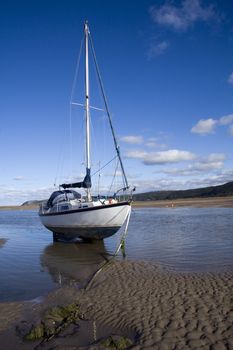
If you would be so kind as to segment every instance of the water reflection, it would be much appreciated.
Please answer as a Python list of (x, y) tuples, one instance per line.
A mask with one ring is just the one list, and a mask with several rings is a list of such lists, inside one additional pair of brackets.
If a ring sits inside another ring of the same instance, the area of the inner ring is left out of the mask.
[(4, 245), (7, 241), (9, 239), (4, 238), (0, 238), (0, 248), (4, 246)]
[(107, 258), (108, 254), (103, 241), (99, 241), (90, 243), (79, 242), (71, 243), (55, 242), (47, 246), (44, 250), (41, 256), (41, 264), (43, 268), (48, 271), (55, 283), (59, 283), (60, 285), (77, 284), (81, 287), (83, 286)]
[[(113, 254), (120, 242), (121, 234), (120, 232), (102, 242), (91, 243), (52, 243), (51, 233), (41, 225), (36, 211), (0, 211), (0, 301), (21, 300), (33, 299), (39, 296), (44, 295), (55, 288), (60, 284), (73, 283), (77, 280), (78, 285), (84, 285), (87, 279), (91, 277), (109, 254)], [(182, 272), (225, 271), (233, 267), (233, 236), (232, 232), (233, 222), (233, 208), (169, 208), (156, 209), (144, 208), (133, 210), (125, 245), (127, 259), (139, 261), (144, 260), (155, 262), (160, 266), (173, 270)], [(118, 259), (123, 258), (119, 251)]]

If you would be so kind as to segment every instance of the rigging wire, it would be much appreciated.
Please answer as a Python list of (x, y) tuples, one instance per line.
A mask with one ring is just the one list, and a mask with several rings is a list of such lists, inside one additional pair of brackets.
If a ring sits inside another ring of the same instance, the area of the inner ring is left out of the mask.
[[(72, 175), (73, 151), (72, 129), (72, 102), (74, 94), (76, 84), (80, 65), (81, 56), (84, 39), (84, 35), (81, 41), (81, 42), (77, 60), (76, 63), (75, 73), (72, 85), (69, 107), (69, 131), (67, 127), (63, 129), (63, 137), (61, 138), (61, 142), (57, 165), (56, 171), (54, 179), (54, 186), (58, 186), (57, 185), (58, 178), (61, 178), (63, 176), (65, 155), (65, 150), (64, 143), (68, 136), (69, 134), (70, 146), (71, 170), (71, 177)], [(67, 125), (67, 122), (63, 124)]]
[(119, 158), (118, 158), (115, 170), (113, 177), (112, 182), (111, 184), (108, 192), (108, 197), (112, 188), (116, 177), (117, 171), (119, 164)]
[(105, 108), (108, 116), (109, 122), (113, 137), (115, 147), (119, 160), (123, 175), (123, 180), (124, 178), (123, 184), (124, 182), (125, 187), (129, 188), (129, 187), (123, 164), (121, 158), (119, 146), (117, 142), (117, 141), (113, 127), (111, 116), (108, 107), (107, 100), (103, 85), (102, 79), (100, 73), (99, 67), (98, 65), (96, 56), (92, 39), (90, 32), (89, 33), (90, 40), (91, 46), (91, 48), (93, 56), (96, 69), (99, 80), (101, 90), (103, 97)]
[[(129, 188), (121, 157), (119, 147), (113, 127), (111, 116), (108, 107), (107, 101), (99, 68), (97, 61), (93, 43), (91, 36), (89, 32), (89, 37), (92, 54), (95, 67), (95, 72), (99, 81), (98, 87), (99, 87), (98, 91), (102, 93), (103, 101), (107, 115), (111, 130), (116, 151), (117, 154), (108, 162), (91, 175), (94, 176), (98, 173), (108, 165), (114, 160), (118, 158), (117, 166), (116, 167), (113, 180), (110, 189), (111, 189), (113, 185), (113, 181), (115, 180), (117, 169), (120, 163), (122, 175), (122, 181), (125, 187)], [(84, 35), (81, 41), (79, 52), (76, 65), (74, 78), (73, 80), (70, 99), (69, 118), (69, 124), (70, 144), (70, 148), (71, 170), (71, 176), (72, 178), (73, 170), (72, 166), (73, 162), (73, 146), (72, 123), (72, 112), (73, 100), (79, 72), (81, 56), (82, 52), (85, 35)], [(56, 173), (55, 182), (56, 183), (58, 175)], [(93, 126), (91, 121), (91, 127), (93, 131)], [(96, 143), (96, 140), (93, 141)], [(58, 169), (57, 172), (58, 174)]]
[(83, 34), (83, 37), (81, 41), (79, 52), (76, 65), (74, 78), (73, 80), (71, 92), (70, 99), (70, 104), (72, 104), (73, 100), (74, 92), (76, 85), (78, 74), (80, 63), (82, 50), (84, 39), (85, 36)]
[(77, 82), (78, 75), (80, 64), (82, 50), (84, 39), (84, 34), (83, 37), (81, 41), (79, 52), (76, 64), (75, 73), (72, 85), (70, 98), (69, 113), (69, 126), (70, 144), (70, 171), (71, 179), (73, 176), (73, 144), (72, 125), (72, 117), (73, 103), (72, 105), (75, 89)]
[(117, 156), (114, 157), (108, 162), (94, 173), (93, 172), (92, 177), (94, 176), (108, 165), (119, 156), (115, 155)]
[(101, 178), (100, 167), (101, 163), (99, 160), (99, 171), (98, 169), (99, 173), (98, 177), (97, 192), (99, 198), (100, 196), (100, 182)]
[[(103, 121), (102, 125), (103, 129), (103, 159), (105, 159), (106, 153), (106, 123), (105, 121), (109, 120), (108, 119), (105, 108), (104, 104), (103, 97), (101, 89), (99, 82), (99, 78), (98, 76), (97, 69), (93, 69), (95, 75), (96, 83), (97, 81), (96, 87), (97, 87), (96, 91), (98, 92), (98, 96), (100, 104), (104, 113), (103, 114), (101, 120)], [(94, 66), (95, 68), (95, 63)]]

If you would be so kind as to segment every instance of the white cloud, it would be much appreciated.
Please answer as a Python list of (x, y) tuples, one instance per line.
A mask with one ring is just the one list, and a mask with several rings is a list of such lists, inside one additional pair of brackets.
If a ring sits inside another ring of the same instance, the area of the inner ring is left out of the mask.
[(223, 169), (224, 166), (225, 154), (219, 153), (220, 154), (215, 153), (211, 153), (208, 157), (200, 159), (199, 161), (192, 163), (194, 164), (190, 164), (186, 167), (182, 168), (173, 168), (163, 169), (158, 172), (161, 172), (167, 174), (165, 175), (180, 176), (184, 176), (197, 175)]
[(130, 135), (129, 136), (125, 136), (120, 138), (121, 141), (129, 144), (142, 144), (144, 140), (142, 136), (138, 136)]
[(181, 190), (204, 187), (220, 185), (228, 182), (232, 181), (233, 175), (233, 170), (221, 170), (220, 172), (211, 176), (206, 176), (197, 177), (195, 173), (195, 177), (186, 179), (170, 178), (159, 178), (155, 177), (154, 179), (146, 179), (142, 180), (138, 179), (135, 179), (134, 184), (137, 188), (137, 193), (152, 191), (169, 190)]
[(220, 125), (228, 125), (232, 123), (233, 121), (233, 114), (229, 114), (231, 115), (227, 115), (220, 118), (219, 121)]
[(21, 181), (25, 179), (21, 176), (16, 176), (16, 178), (15, 176), (13, 180), (17, 181)]
[(229, 128), (229, 132), (232, 137), (233, 135), (233, 126), (232, 124)]
[(225, 154), (221, 153), (211, 153), (207, 158), (202, 160), (202, 162), (206, 163), (217, 162), (223, 162), (226, 158)]
[(220, 162), (203, 163), (199, 162), (192, 164), (189, 165), (185, 168), (178, 168), (164, 169), (162, 172), (168, 175), (177, 176), (183, 176), (198, 175), (204, 173), (208, 173), (214, 170), (218, 170), (223, 168), (224, 165), (223, 162), (218, 161)]
[(200, 172), (207, 172), (215, 170), (222, 169), (224, 165), (225, 164), (221, 161), (217, 161), (213, 162), (209, 162), (201, 163), (201, 162), (194, 165), (194, 169), (195, 169)]
[(147, 141), (145, 145), (150, 148), (153, 148), (157, 147), (157, 143), (153, 141), (148, 141), (148, 143)]
[(160, 140), (158, 138), (150, 137), (152, 138), (148, 138), (145, 143), (145, 146), (149, 148), (158, 148), (163, 149), (167, 148), (167, 145), (163, 143), (159, 143), (158, 141)]
[(54, 187), (47, 188), (43, 187), (39, 188), (30, 188), (18, 189), (14, 187), (0, 186), (1, 196), (1, 201), (0, 205), (21, 205), (23, 202), (31, 200), (40, 200), (49, 198), (50, 194), (54, 191)]
[(233, 84), (233, 72), (229, 75), (228, 80), (228, 82), (229, 84)]
[(126, 157), (131, 158), (139, 159), (146, 165), (150, 165), (176, 163), (184, 161), (189, 161), (195, 159), (196, 156), (192, 153), (187, 151), (175, 150), (170, 150), (166, 151), (156, 152), (134, 151), (130, 151), (126, 153)]
[(145, 146), (149, 148), (153, 148), (166, 149), (167, 147), (168, 146), (164, 144), (160, 144), (154, 141), (147, 141), (145, 144)]
[[(201, 176), (197, 177), (195, 173), (189, 175), (195, 175), (195, 177), (187, 178), (188, 179), (183, 178), (181, 179), (177, 177), (167, 178), (154, 176), (154, 178), (146, 179), (147, 178), (141, 179), (141, 174), (131, 174), (131, 183), (137, 187), (137, 193), (149, 191), (186, 189), (195, 188), (218, 185), (231, 181), (233, 177), (233, 170), (220, 170), (218, 173), (211, 176)], [(23, 202), (31, 200), (45, 199), (49, 198), (50, 194), (55, 190), (54, 187), (42, 187), (27, 189), (19, 189), (3, 186), (0, 186), (1, 196), (1, 201), (0, 205), (21, 205)], [(108, 188), (107, 187), (102, 189), (107, 192)]]
[(184, 188), (189, 189), (194, 188), (198, 188), (212, 186), (220, 185), (228, 182), (232, 181), (233, 174), (233, 170), (229, 170), (227, 171), (223, 171), (215, 175), (206, 177), (198, 178), (194, 178), (186, 181), (184, 185)]
[(130, 151), (126, 152), (125, 156), (129, 158), (142, 159), (146, 157), (148, 153), (144, 151), (136, 150), (134, 151)]
[(170, 28), (177, 31), (186, 31), (189, 27), (193, 26), (197, 22), (206, 22), (213, 19), (218, 19), (218, 15), (216, 14), (212, 5), (207, 6), (205, 7), (202, 5), (200, 0), (183, 0), (180, 7), (168, 2), (161, 6), (162, 7), (152, 6), (150, 9), (150, 13), (152, 18), (154, 22), (162, 26)]
[(163, 149), (168, 148), (166, 147), (168, 146), (163, 143), (159, 143), (159, 139), (155, 137), (146, 138), (146, 140), (143, 136), (129, 135), (128, 136), (124, 136), (120, 138), (120, 142), (121, 141), (128, 144), (135, 145), (140, 145), (144, 144), (146, 147), (150, 148), (154, 148)]
[(86, 174), (82, 172), (81, 172), (76, 176), (71, 176), (71, 175), (63, 177), (64, 178), (60, 180), (60, 183), (71, 183), (78, 182), (83, 180)]
[(215, 120), (211, 118), (205, 120), (203, 119), (199, 120), (197, 124), (196, 125), (192, 127), (191, 132), (194, 133), (202, 134), (203, 135), (213, 133), (217, 123), (217, 120)]
[(161, 41), (163, 42), (156, 43), (152, 43), (148, 51), (147, 55), (148, 59), (151, 59), (157, 56), (159, 56), (165, 53), (169, 46), (170, 45), (168, 41)]
[[(219, 126), (226, 126), (232, 123), (233, 121), (233, 114), (231, 114), (223, 116), (216, 120), (211, 118), (207, 119), (203, 119), (199, 120), (197, 124), (192, 127), (191, 131), (192, 133), (196, 133), (204, 135), (213, 133), (214, 132), (216, 127)], [(233, 133), (232, 128), (232, 124), (229, 128), (229, 132), (231, 136)]]

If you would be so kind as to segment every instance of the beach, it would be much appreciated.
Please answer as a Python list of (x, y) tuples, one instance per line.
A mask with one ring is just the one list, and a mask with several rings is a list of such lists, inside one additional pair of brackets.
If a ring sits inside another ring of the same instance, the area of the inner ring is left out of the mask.
[[(0, 305), (0, 339), (1, 343), (9, 346), (4, 348), (31, 349), (39, 343), (37, 342), (24, 341), (17, 335), (14, 328), (27, 318), (27, 322), (36, 323), (48, 307), (59, 305), (65, 305), (71, 302), (77, 302), (81, 314), (85, 324), (65, 337), (57, 337), (45, 344), (40, 348), (51, 349), (104, 349), (97, 341), (110, 335), (115, 334), (130, 338), (132, 342), (131, 349), (217, 349), (233, 349), (233, 298), (232, 294), (233, 282), (233, 274), (231, 270), (221, 273), (180, 273), (170, 272), (154, 264), (147, 262), (113, 261), (97, 275), (87, 289), (78, 289), (74, 287), (61, 288), (45, 297), (41, 303), (35, 302), (5, 303)], [(81, 336), (80, 329), (87, 332), (87, 339), (80, 341)]]
[(233, 207), (233, 198), (232, 196), (228, 196), (226, 197), (217, 197), (195, 198), (176, 199), (172, 200), (165, 200), (149, 201), (151, 200), (145, 201), (137, 201), (133, 202), (133, 206), (142, 208), (145, 207), (171, 208), (182, 207), (190, 207), (205, 208), (218, 207), (229, 208)]
[[(221, 271), (201, 272), (176, 271), (150, 260), (128, 259), (123, 260), (113, 259), (102, 268), (96, 276), (93, 269), (88, 278), (95, 277), (84, 284), (73, 282), (69, 285), (54, 288), (51, 292), (29, 301), (0, 302), (0, 348), (11, 350), (16, 349), (22, 350), (33, 349), (83, 350), (126, 349), (164, 350), (183, 349), (233, 350), (233, 267), (226, 266)], [(78, 317), (48, 341), (43, 341), (43, 337), (37, 340), (25, 340), (25, 336), (36, 326), (43, 324), (47, 311), (55, 307), (65, 307), (73, 304), (77, 305)], [(233, 197), (221, 197), (217, 198), (176, 200), (177, 201), (137, 202), (132, 204), (137, 208), (152, 207), (173, 208), (185, 206), (205, 207), (233, 207)], [(43, 257), (56, 258), (63, 263), (58, 265), (61, 272), (66, 259), (66, 253), (51, 244), (43, 252)], [(107, 346), (110, 336), (126, 340), (130, 343), (125, 347)], [(76, 255), (78, 247), (74, 247), (69, 253), (69, 259)], [(2, 247), (7, 244), (7, 239), (1, 238), (0, 243)], [(23, 207), (13, 207), (17, 210)]]

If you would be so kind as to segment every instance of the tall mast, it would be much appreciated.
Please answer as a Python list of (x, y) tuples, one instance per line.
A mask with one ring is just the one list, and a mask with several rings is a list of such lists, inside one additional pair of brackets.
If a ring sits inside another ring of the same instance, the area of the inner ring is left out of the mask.
[[(88, 48), (89, 32), (88, 23), (86, 20), (84, 28), (85, 32), (85, 94), (86, 124), (86, 175), (90, 177), (90, 172), (91, 168), (90, 163), (90, 112), (89, 91), (89, 52)], [(90, 188), (87, 188), (87, 201), (92, 201)]]

